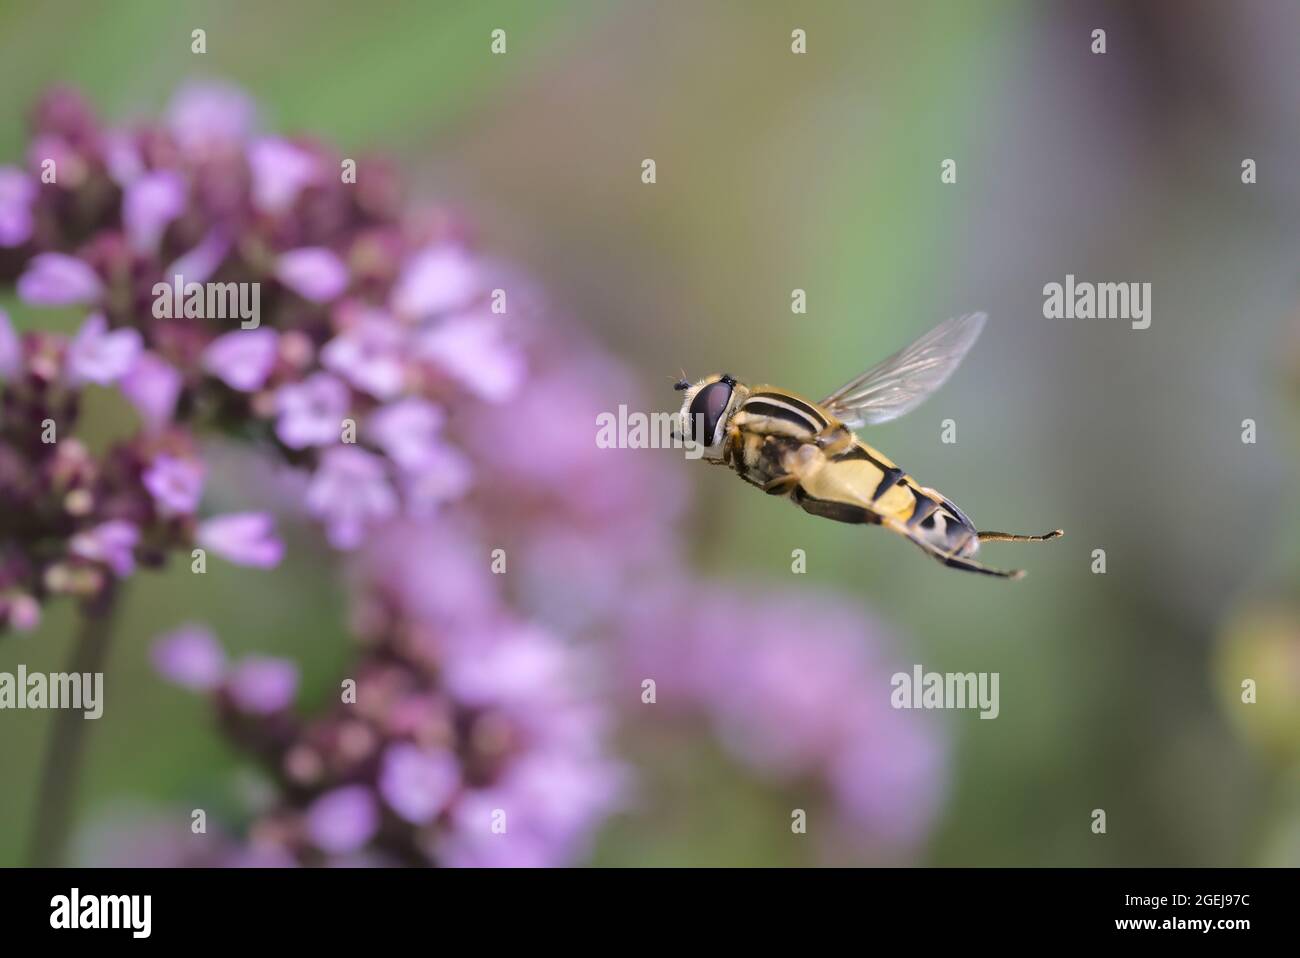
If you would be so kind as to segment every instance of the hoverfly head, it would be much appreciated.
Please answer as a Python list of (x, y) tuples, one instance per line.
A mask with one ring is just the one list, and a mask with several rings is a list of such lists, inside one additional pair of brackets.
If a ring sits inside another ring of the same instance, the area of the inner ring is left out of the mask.
[(722, 442), (725, 425), (735, 401), (738, 397), (737, 381), (728, 374), (710, 376), (692, 384), (683, 379), (674, 384), (674, 388), (685, 393), (679, 417), (678, 432), (685, 439), (709, 447), (719, 446)]

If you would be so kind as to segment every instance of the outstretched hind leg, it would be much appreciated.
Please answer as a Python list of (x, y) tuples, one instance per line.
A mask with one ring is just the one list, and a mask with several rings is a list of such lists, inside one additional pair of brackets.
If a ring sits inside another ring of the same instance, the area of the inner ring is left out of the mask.
[(973, 560), (932, 550), (924, 546), (922, 546), (944, 565), (949, 567), (1012, 580), (1023, 578), (1026, 570), (1003, 570), (986, 566)]

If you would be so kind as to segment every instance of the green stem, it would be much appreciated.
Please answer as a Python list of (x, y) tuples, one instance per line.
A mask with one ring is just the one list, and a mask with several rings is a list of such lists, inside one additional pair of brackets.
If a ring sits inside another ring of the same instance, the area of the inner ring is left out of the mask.
[[(54, 711), (53, 726), (44, 761), (39, 789), (36, 796), (35, 819), (30, 837), (28, 865), (51, 868), (63, 864), (71, 825), (71, 816), (78, 784), (88, 722), (80, 710), (64, 708)], [(93, 610), (85, 610), (71, 653), (67, 669), (72, 674), (102, 672), (109, 646), (115, 603), (111, 594)]]

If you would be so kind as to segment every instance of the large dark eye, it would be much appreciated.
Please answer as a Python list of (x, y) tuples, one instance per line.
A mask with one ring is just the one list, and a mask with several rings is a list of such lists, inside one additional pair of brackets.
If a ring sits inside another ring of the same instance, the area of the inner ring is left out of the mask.
[[(731, 398), (733, 384), (725, 379), (704, 387), (694, 398), (690, 408), (690, 427), (693, 440), (707, 446), (711, 443), (719, 422)], [(701, 416), (703, 420), (703, 435), (696, 435)]]

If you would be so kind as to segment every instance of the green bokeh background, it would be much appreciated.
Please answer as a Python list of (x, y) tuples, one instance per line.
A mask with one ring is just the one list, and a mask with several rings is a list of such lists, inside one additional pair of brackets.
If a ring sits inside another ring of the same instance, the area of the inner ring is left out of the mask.
[[(257, 97), (271, 128), (398, 155), (418, 195), (451, 203), (480, 223), (485, 246), (521, 263), (670, 407), (667, 377), (721, 370), (818, 396), (948, 315), (985, 308), (993, 318), (976, 350), (942, 394), (905, 420), (872, 430), (868, 439), (991, 528), (1069, 533), (1050, 547), (990, 546), (988, 562), (1032, 569), (1018, 585), (947, 573), (888, 536), (817, 521), (746, 491), (722, 471), (698, 469), (689, 543), (707, 574), (839, 589), (891, 623), (905, 659), (939, 670), (1001, 672), (1001, 718), (949, 712), (939, 719), (952, 741), (949, 798), (922, 863), (1227, 865), (1300, 861), (1296, 767), (1300, 688), (1295, 487), (1299, 59), (1292, 44), (1259, 49), (1245, 42), (1297, 21), (1277, 4), (901, 3), (160, 3), (0, 3), (0, 163), (20, 157), (26, 107), (51, 83), (73, 83), (114, 119), (155, 113), (183, 78), (233, 79)], [(131, 583), (111, 664), (118, 701), (94, 727), (80, 808), (88, 815), (125, 798), (233, 809), (236, 759), (212, 732), (202, 704), (152, 678), (145, 658), (150, 637), (189, 619), (212, 621), (230, 649), (292, 656), (302, 664), (308, 701), (330, 689), (349, 652), (343, 601), (314, 548), (291, 546), (288, 563), (269, 575), (215, 564), (201, 581), (181, 566)], [(611, 864), (782, 864), (817, 860), (788, 834), (788, 801), (688, 730), (633, 731), (627, 748), (646, 788), (642, 803), (603, 834), (595, 861)], [(19, 859), (49, 713), (5, 713), (0, 730), (0, 864)], [(1085, 280), (1153, 282), (1153, 327), (1042, 318), (1042, 287), (1070, 272)], [(0, 641), (0, 669), (59, 670), (70, 644), (71, 610), (57, 607), (37, 634)], [(1261, 735), (1232, 690), (1264, 661), (1282, 664), (1253, 674), (1283, 731)], [(1266, 631), (1267, 660), (1231, 627), (1240, 611), (1268, 601), (1286, 609)], [(1267, 90), (1289, 91), (1290, 114), (1269, 114)], [(790, 581), (789, 555), (807, 549), (808, 576)], [(1259, 159), (1260, 183), (1241, 185), (1241, 157)], [(1106, 57), (1088, 52), (1090, 29), (1108, 28)], [(507, 29), (509, 55), (489, 55), (488, 33)], [(792, 28), (808, 30), (809, 54), (789, 53)], [(1090, 833), (1091, 809), (1107, 809), (1108, 835)], [(958, 184), (940, 184), (939, 163), (957, 159)], [(808, 314), (790, 314), (793, 288), (807, 290)], [(656, 159), (658, 183), (640, 183), (642, 158)], [(1241, 443), (1242, 419), (1257, 420), (1259, 442)], [(207, 30), (207, 54), (189, 52), (194, 28)], [(957, 421), (958, 443), (939, 442), (945, 418)], [(1107, 550), (1107, 575), (1089, 571), (1096, 548)], [(35, 315), (6, 299), (20, 324)]]

